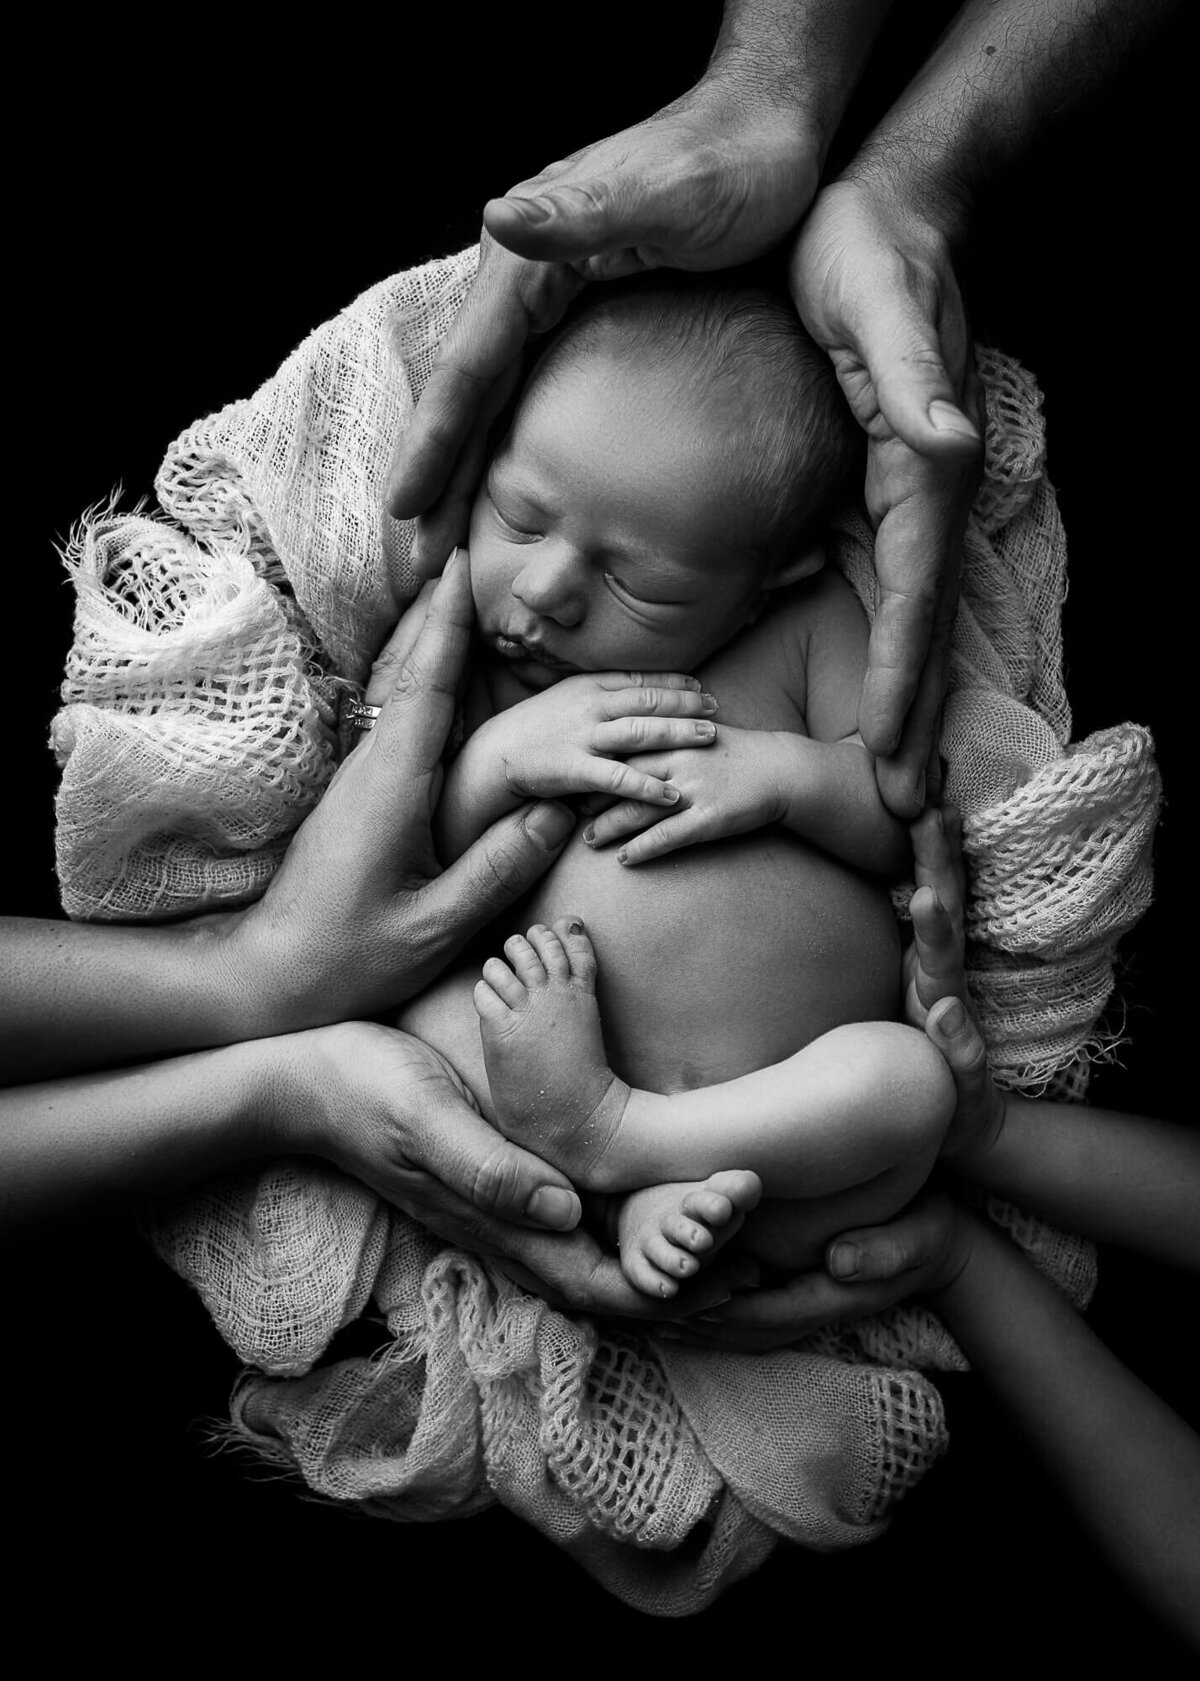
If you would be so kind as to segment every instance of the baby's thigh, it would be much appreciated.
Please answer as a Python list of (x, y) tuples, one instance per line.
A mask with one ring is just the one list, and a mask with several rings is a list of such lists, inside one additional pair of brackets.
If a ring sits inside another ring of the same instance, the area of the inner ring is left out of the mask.
[(845, 1022), (895, 1018), (899, 1001), (899, 945), (894, 913), (882, 888), (772, 827), (749, 836), (684, 850), (633, 869), (619, 865), (612, 850), (592, 851), (577, 838), (523, 906), (514, 927), (576, 913), (584, 920), (597, 951), (602, 1019), (608, 1053), (617, 1071), (634, 1083), (660, 1091), (695, 1090), (783, 1060), (819, 1034)]
[(486, 1116), (493, 1121), (478, 1021), (472, 1000), (473, 987), (479, 978), (479, 967), (473, 962), (461, 962), (419, 996), (410, 1001), (398, 1012), (393, 1025), (432, 1046), (448, 1060), (473, 1094)]

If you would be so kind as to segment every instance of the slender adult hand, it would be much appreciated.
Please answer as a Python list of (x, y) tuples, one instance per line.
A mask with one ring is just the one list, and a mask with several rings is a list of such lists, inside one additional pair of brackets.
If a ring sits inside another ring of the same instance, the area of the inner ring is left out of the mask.
[(858, 722), (865, 744), (876, 756), (880, 795), (897, 817), (914, 818), (924, 804), (926, 771), (948, 672), (948, 644), (957, 600), (960, 547), (981, 461), (981, 401), (973, 367), (967, 321), (945, 238), (920, 213), (868, 181), (844, 178), (824, 189), (800, 230), (791, 259), (791, 287), (799, 314), (813, 337), (829, 353), (852, 411), (868, 437), (867, 508), (876, 530), (875, 561), (879, 595)]
[(441, 788), (443, 751), (451, 725), (473, 617), (465, 556), (459, 556), (430, 594), (424, 620), (415, 636), (404, 622), (382, 659), (390, 678), (388, 698), (373, 728), (341, 764), (320, 804), (298, 831), (264, 897), (231, 927), (228, 958), (233, 977), (260, 977), (261, 993), (244, 999), (249, 1018), (265, 1017), (270, 1032), (373, 1014), (414, 996), (439, 974), (472, 934), (527, 891), (557, 856), (574, 823), (566, 807), (549, 801), (526, 806), (497, 823), (443, 873), (435, 856), (429, 825)]
[(796, 223), (812, 199), (820, 165), (820, 152), (797, 111), (750, 93), (736, 74), (710, 74), (696, 88), (642, 123), (595, 143), (550, 166), (485, 206), (479, 273), (441, 348), (410, 426), (400, 442), (391, 477), (389, 507), (400, 519), (421, 516), (412, 560), (420, 576), (435, 576), (455, 544), (466, 541), (469, 511), (482, 464), (488, 426), (517, 384), (528, 339), (553, 327), (584, 284), (663, 266), (694, 270), (718, 269), (753, 259), (773, 247)]

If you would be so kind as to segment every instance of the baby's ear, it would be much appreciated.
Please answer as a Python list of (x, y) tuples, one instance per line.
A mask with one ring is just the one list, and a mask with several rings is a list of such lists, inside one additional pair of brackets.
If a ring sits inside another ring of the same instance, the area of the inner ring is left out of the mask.
[(820, 571), (825, 565), (825, 551), (821, 545), (815, 544), (778, 559), (770, 568), (766, 581), (766, 588), (775, 589), (794, 584)]

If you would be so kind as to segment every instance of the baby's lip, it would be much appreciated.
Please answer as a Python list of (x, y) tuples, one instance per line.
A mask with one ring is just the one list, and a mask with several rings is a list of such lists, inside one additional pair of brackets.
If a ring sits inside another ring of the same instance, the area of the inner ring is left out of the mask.
[(573, 672), (576, 668), (552, 655), (538, 642), (522, 637), (499, 633), (492, 639), (497, 652), (504, 658), (515, 661), (530, 660), (549, 669), (564, 672)]

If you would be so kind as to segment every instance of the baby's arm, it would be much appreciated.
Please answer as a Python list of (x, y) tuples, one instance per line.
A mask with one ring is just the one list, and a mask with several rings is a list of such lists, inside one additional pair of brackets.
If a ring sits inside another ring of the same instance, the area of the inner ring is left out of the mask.
[(857, 710), (866, 657), (867, 627), (861, 608), (841, 576), (832, 572), (808, 581), (704, 667), (704, 683), (720, 700), (717, 740), (704, 757), (686, 752), (650, 754), (635, 761), (636, 767), (680, 786), (680, 809), (664, 817), (662, 808), (627, 800), (599, 815), (584, 835), (594, 847), (624, 839), (618, 858), (624, 864), (638, 864), (673, 850), (778, 823), (855, 868), (892, 875), (907, 867), (910, 856), (908, 832), (880, 800), (873, 761), (857, 734)]
[(624, 763), (629, 756), (650, 749), (708, 746), (716, 730), (704, 717), (711, 704), (695, 679), (672, 673), (599, 673), (574, 675), (490, 717), (474, 731), (448, 769), (434, 821), (435, 842), (443, 863), (453, 861), (499, 818), (546, 790), (550, 797), (598, 792), (641, 801), (658, 811), (677, 801), (680, 794), (654, 775)]

